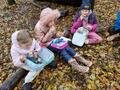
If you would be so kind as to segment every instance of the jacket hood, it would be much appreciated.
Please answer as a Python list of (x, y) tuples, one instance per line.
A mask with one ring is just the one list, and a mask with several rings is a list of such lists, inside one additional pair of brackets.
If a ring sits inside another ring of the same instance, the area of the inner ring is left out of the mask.
[(48, 24), (50, 21), (55, 20), (60, 17), (60, 11), (59, 13), (58, 9), (54, 9), (54, 10), (48, 7), (48, 8), (43, 9), (41, 12), (40, 17), (40, 21), (44, 24)]
[(16, 31), (12, 34), (11, 38), (12, 44), (18, 44), (17, 37), (17, 36), (19, 32), (20, 31)]

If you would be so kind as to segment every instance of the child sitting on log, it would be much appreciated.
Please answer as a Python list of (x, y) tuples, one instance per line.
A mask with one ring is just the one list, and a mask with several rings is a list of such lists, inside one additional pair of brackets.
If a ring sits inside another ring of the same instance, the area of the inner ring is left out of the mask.
[(12, 39), (11, 37), (12, 41), (11, 51), (11, 55), (13, 62), (14, 66), (22, 68), (29, 71), (26, 77), (25, 78), (25, 82), (24, 80), (25, 86), (28, 82), (29, 83), (38, 75), (41, 70), (43, 70), (44, 67), (52, 61), (52, 60), (47, 62), (43, 60), (42, 61), (40, 57), (41, 49), (42, 49), (37, 41), (33, 38), (31, 36), (28, 32), (27, 30), (18, 30), (20, 31), (15, 31), (12, 35)]

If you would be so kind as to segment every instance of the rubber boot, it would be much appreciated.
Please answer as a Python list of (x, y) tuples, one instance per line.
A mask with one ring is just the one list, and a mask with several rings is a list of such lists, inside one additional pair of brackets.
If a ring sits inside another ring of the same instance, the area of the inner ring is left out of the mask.
[(23, 90), (32, 90), (32, 83), (30, 81), (29, 83), (25, 83), (23, 86)]
[(82, 66), (78, 64), (76, 60), (69, 62), (69, 64), (76, 70), (82, 73), (85, 73), (89, 71), (89, 67), (85, 66)]
[(89, 67), (92, 65), (92, 62), (87, 60), (84, 58), (78, 55), (76, 55), (75, 58), (79, 61), (83, 63)]

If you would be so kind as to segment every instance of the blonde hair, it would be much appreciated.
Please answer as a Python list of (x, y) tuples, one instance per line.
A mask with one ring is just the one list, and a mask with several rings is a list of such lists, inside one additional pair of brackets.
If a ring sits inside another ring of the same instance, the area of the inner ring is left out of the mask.
[(20, 30), (17, 36), (17, 41), (22, 44), (28, 43), (31, 39), (32, 41), (32, 36), (30, 34), (27, 30)]

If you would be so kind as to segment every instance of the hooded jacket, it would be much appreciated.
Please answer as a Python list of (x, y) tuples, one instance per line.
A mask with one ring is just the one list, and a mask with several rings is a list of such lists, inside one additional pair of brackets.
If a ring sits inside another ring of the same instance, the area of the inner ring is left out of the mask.
[(49, 28), (48, 24), (53, 21), (54, 21), (58, 18), (60, 17), (60, 13), (57, 9), (53, 10), (50, 8), (46, 8), (42, 10), (40, 15), (40, 19), (37, 23), (34, 30), (36, 35), (35, 35), (39, 42), (40, 40), (40, 43), (49, 44), (49, 40), (50, 42), (52, 38), (54, 35), (55, 37), (56, 31), (54, 26), (50, 26)]
[(83, 19), (82, 20), (78, 17), (80, 17), (80, 13), (77, 13), (75, 17), (71, 28), (71, 32), (72, 34), (75, 33), (78, 28), (83, 26), (83, 22), (87, 22), (88, 24), (92, 26), (92, 29), (88, 30), (91, 32), (96, 32), (97, 30), (98, 23), (95, 15), (91, 10), (90, 13), (88, 16), (88, 17), (87, 21)]
[(30, 52), (35, 51), (33, 50), (40, 51), (41, 49), (41, 48), (38, 42), (34, 39), (33, 39), (31, 47), (28, 49), (24, 49), (20, 47), (17, 41), (17, 36), (19, 31), (17, 31), (13, 33), (11, 37), (12, 44), (11, 49), (11, 55), (13, 62), (14, 65), (18, 67), (22, 66), (23, 65), (25, 64), (20, 61), (20, 57), (21, 55), (25, 55), (25, 56)]

